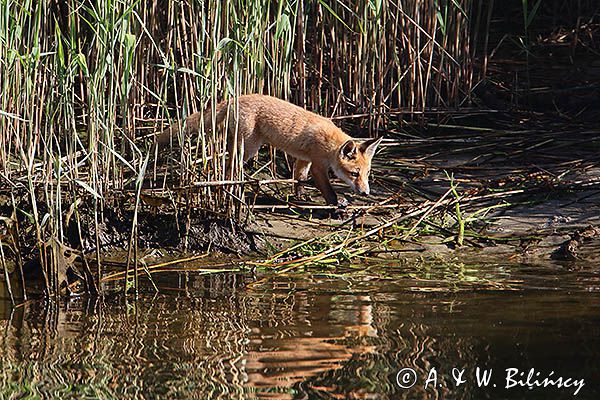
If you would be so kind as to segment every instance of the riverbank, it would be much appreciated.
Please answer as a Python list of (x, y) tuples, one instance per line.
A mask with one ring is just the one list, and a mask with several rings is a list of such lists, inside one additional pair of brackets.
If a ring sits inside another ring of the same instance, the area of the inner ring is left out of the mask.
[[(133, 258), (140, 260), (151, 254), (152, 263), (159, 264), (164, 260), (184, 260), (195, 254), (209, 254), (220, 270), (227, 267), (252, 269), (259, 268), (288, 271), (311, 265), (332, 265), (368, 259), (463, 257), (509, 258), (522, 262), (553, 260), (569, 261), (596, 260), (600, 257), (600, 130), (589, 124), (561, 123), (528, 113), (529, 118), (520, 129), (499, 127), (497, 115), (493, 127), (450, 124), (428, 126), (421, 132), (409, 125), (386, 131), (386, 138), (374, 160), (371, 179), (372, 195), (367, 198), (355, 195), (340, 181), (334, 181), (336, 191), (347, 198), (350, 204), (338, 218), (332, 218), (317, 190), (308, 183), (309, 197), (301, 200), (290, 197), (291, 185), (285, 176), (272, 175), (260, 161), (248, 168), (251, 184), (246, 185), (246, 203), (251, 211), (245, 223), (238, 225), (226, 220), (195, 217), (196, 212), (173, 199), (184, 197), (176, 193), (163, 193), (162, 201), (156, 201), (155, 192), (142, 189), (142, 203), (135, 213), (135, 196), (126, 193), (107, 204), (99, 231), (95, 232), (93, 203), (78, 205), (80, 231), (70, 206), (65, 214), (66, 244), (47, 244), (48, 252), (60, 257), (66, 276), (69, 269), (77, 270), (76, 276), (86, 276), (84, 269), (94, 273), (96, 256), (130, 258), (130, 274), (133, 270)], [(26, 274), (40, 268), (35, 244), (35, 231), (26, 218), (28, 198), (17, 199), (18, 224), (4, 223), (4, 240), (17, 237), (23, 253), (4, 251), (8, 271), (17, 271), (17, 259), (23, 260)], [(8, 196), (3, 196), (3, 214), (10, 215), (12, 204)], [(131, 227), (135, 217), (137, 224), (137, 242), (131, 247)], [(285, 166), (278, 168), (285, 175)]]

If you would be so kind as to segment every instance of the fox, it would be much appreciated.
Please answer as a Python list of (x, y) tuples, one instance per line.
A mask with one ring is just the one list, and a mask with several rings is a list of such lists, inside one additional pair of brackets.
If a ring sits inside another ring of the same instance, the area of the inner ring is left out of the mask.
[[(361, 142), (345, 133), (329, 119), (286, 101), (275, 97), (259, 94), (247, 94), (228, 101), (219, 102), (216, 106), (216, 126), (220, 125), (228, 118), (227, 149), (229, 156), (226, 167), (230, 170), (233, 151), (242, 151), (244, 163), (255, 156), (265, 143), (283, 151), (295, 159), (293, 167), (294, 190), (297, 197), (304, 194), (303, 182), (307, 181), (309, 172), (317, 187), (328, 205), (343, 206), (348, 202), (339, 202), (329, 177), (330, 170), (357, 193), (363, 195), (370, 195), (369, 179), (372, 159), (383, 137), (371, 139)], [(205, 133), (212, 129), (212, 110), (208, 110), (188, 115), (185, 121), (184, 133), (188, 135), (198, 132), (203, 120)], [(175, 123), (158, 135), (156, 141), (159, 146), (168, 144), (181, 128), (180, 123)]]

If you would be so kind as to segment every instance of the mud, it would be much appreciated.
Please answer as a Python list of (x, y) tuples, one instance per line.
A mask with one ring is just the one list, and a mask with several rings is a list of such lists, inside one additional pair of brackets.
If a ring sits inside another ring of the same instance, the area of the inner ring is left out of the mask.
[[(137, 215), (137, 246), (141, 249), (159, 249), (175, 253), (197, 253), (209, 250), (218, 254), (248, 254), (258, 249), (257, 238), (232, 221), (214, 218), (210, 219), (200, 213), (192, 212), (189, 221), (186, 215), (166, 209), (154, 209), (142, 208)], [(123, 250), (129, 246), (134, 218), (134, 212), (125, 200), (112, 199), (112, 204), (105, 207), (103, 211), (98, 213), (98, 232), (96, 232), (95, 215), (92, 203), (79, 205), (78, 211), (80, 226), (73, 212), (67, 212), (63, 217), (65, 224), (62, 247), (66, 251), (89, 254), (95, 253), (99, 245), (100, 253), (109, 255), (114, 252)], [(0, 215), (8, 216), (0, 225), (0, 234), (4, 237), (6, 258), (13, 260), (18, 259), (14, 244), (18, 243), (24, 265), (39, 265), (39, 253), (36, 243), (36, 230), (28, 216), (33, 214), (30, 203), (24, 192), (22, 196), (15, 195), (17, 212), (13, 214), (13, 205), (11, 199), (5, 196), (0, 200)], [(38, 202), (38, 214), (43, 215), (49, 211), (44, 202)]]

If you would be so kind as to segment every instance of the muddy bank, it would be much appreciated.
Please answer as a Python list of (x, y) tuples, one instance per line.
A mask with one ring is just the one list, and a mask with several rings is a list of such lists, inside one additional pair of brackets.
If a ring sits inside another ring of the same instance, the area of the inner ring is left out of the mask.
[[(162, 258), (183, 258), (187, 255), (209, 252), (216, 257), (235, 257), (257, 251), (259, 239), (230, 220), (214, 218), (208, 219), (204, 213), (192, 211), (188, 214), (171, 210), (165, 207), (141, 207), (136, 217), (129, 197), (121, 199), (111, 199), (111, 205), (106, 205), (103, 211), (95, 214), (92, 199), (87, 204), (79, 203), (75, 213), (72, 206), (62, 217), (64, 224), (61, 241), (49, 239), (39, 247), (36, 227), (32, 219), (31, 203), (26, 195), (20, 196), (18, 191), (13, 191), (14, 197), (0, 196), (0, 215), (4, 216), (0, 221), (0, 236), (2, 248), (1, 281), (5, 281), (4, 268), (12, 275), (13, 284), (22, 287), (24, 281), (31, 294), (41, 293), (45, 278), (42, 269), (42, 262), (45, 256), (48, 266), (55, 265), (61, 293), (66, 294), (67, 284), (83, 283), (90, 290), (97, 286), (96, 259), (99, 253), (102, 262), (108, 261), (109, 268), (102, 271), (116, 270), (110, 266), (116, 258), (120, 266), (117, 270), (125, 269), (128, 254), (140, 260), (150, 254), (155, 263)], [(37, 201), (38, 213), (46, 216), (49, 210), (44, 203)], [(137, 222), (135, 240), (132, 242), (132, 230), (135, 218)], [(18, 297), (22, 294), (16, 289), (13, 294)], [(46, 229), (44, 219), (39, 229)]]
[[(600, 133), (596, 127), (558, 123), (556, 119), (537, 116), (518, 130), (499, 128), (482, 128), (477, 130), (456, 126), (437, 126), (437, 134), (415, 135), (387, 140), (374, 162), (372, 180), (373, 196), (368, 199), (353, 196), (341, 183), (335, 189), (351, 199), (347, 218), (340, 221), (311, 218), (317, 212), (308, 204), (261, 211), (256, 216), (253, 232), (266, 237), (266, 241), (279, 249), (321, 236), (341, 232), (348, 235), (386, 225), (386, 221), (408, 214), (427, 202), (434, 202), (455, 186), (455, 191), (425, 219), (415, 217), (386, 228), (369, 238), (374, 253), (400, 257), (443, 254), (476, 255), (504, 258), (508, 257), (524, 261), (597, 259), (600, 255), (598, 243), (600, 222)], [(318, 192), (312, 192), (314, 199), (319, 200)], [(401, 132), (391, 132), (391, 136), (399, 136)]]
[[(190, 215), (166, 209), (147, 208), (139, 211), (137, 216), (138, 232), (138, 247), (143, 248), (163, 248), (179, 251), (199, 252), (211, 248), (216, 251), (227, 253), (251, 252), (257, 248), (254, 238), (245, 232), (242, 227), (230, 221), (216, 218), (208, 218), (200, 213), (191, 212)], [(109, 251), (126, 247), (131, 237), (131, 230), (134, 218), (134, 211), (126, 205), (127, 200), (112, 199), (110, 204), (98, 213), (98, 232), (96, 232), (94, 209), (88, 205), (80, 205), (78, 211), (79, 219), (73, 216), (72, 209), (65, 214), (64, 244), (74, 249), (81, 250), (85, 253), (96, 252), (96, 236), (101, 251)], [(2, 235), (9, 235), (12, 225), (11, 219), (21, 227), (19, 241), (25, 248), (33, 251), (35, 240), (34, 229), (27, 217), (31, 212), (28, 198), (24, 196), (16, 196), (16, 208), (19, 212), (13, 213), (13, 204), (7, 196), (0, 198), (0, 214), (8, 216), (4, 221)], [(38, 202), (38, 213), (45, 214), (49, 211), (45, 204)]]
[[(367, 243), (374, 248), (372, 256), (391, 260), (408, 259), (419, 259), (460, 258), (466, 261), (482, 257), (489, 261), (502, 261), (542, 263), (548, 261), (562, 261), (570, 263), (583, 261), (594, 262), (600, 261), (600, 219), (597, 212), (589, 218), (578, 218), (587, 212), (582, 208), (574, 209), (575, 217), (566, 216), (560, 209), (554, 208), (554, 202), (539, 204), (534, 208), (546, 210), (548, 215), (541, 219), (530, 209), (516, 209), (490, 216), (489, 223), (478, 231), (478, 238), (468, 238), (462, 246), (456, 246), (455, 234), (445, 228), (433, 236), (429, 230), (425, 230), (418, 235), (407, 240), (393, 240), (381, 246), (379, 241), (387, 235), (383, 232)], [(289, 220), (281, 216), (271, 216), (264, 218), (258, 217), (257, 222), (252, 227), (252, 233), (264, 236), (266, 244), (282, 250), (303, 241), (310, 241), (316, 237), (329, 235), (339, 230), (337, 221), (331, 224)], [(382, 216), (378, 218), (365, 216), (357, 229), (374, 229), (387, 218)], [(600, 196), (595, 196), (596, 206), (600, 203)]]

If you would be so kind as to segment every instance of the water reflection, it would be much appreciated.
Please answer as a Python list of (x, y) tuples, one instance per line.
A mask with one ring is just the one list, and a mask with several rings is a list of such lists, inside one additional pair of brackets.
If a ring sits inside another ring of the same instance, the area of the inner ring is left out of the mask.
[[(389, 267), (383, 272), (330, 277), (323, 273), (255, 277), (241, 274), (206, 276), (171, 274), (160, 277), (161, 294), (143, 294), (136, 302), (120, 297), (101, 300), (80, 299), (59, 305), (35, 301), (13, 309), (2, 300), (0, 360), (2, 368), (1, 399), (28, 395), (59, 398), (266, 398), (270, 399), (357, 398), (541, 398), (571, 397), (572, 391), (564, 389), (479, 388), (471, 381), (456, 389), (451, 373), (453, 368), (466, 368), (468, 376), (476, 366), (502, 371), (509, 367), (555, 370), (557, 374), (587, 379), (577, 398), (596, 398), (600, 344), (600, 296), (594, 293), (598, 284), (598, 271), (588, 267), (575, 271), (559, 267), (493, 266), (486, 269), (464, 267), (460, 273), (452, 269), (431, 269), (426, 273)], [(396, 384), (396, 373), (407, 366), (413, 369), (420, 380), (414, 388), (403, 390)], [(433, 367), (438, 372), (437, 387), (425, 389), (423, 384)], [(469, 279), (452, 279), (461, 274)]]

